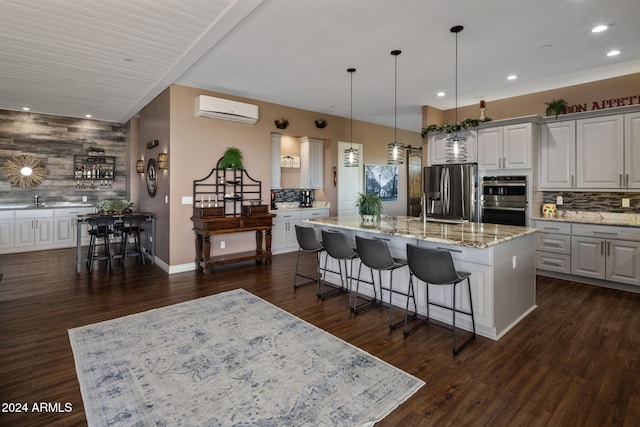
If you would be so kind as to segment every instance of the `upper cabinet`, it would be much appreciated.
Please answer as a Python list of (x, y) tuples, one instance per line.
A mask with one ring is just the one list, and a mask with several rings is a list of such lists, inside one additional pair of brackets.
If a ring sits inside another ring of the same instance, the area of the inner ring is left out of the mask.
[(323, 145), (324, 141), (320, 139), (305, 137), (299, 139), (300, 143), (300, 187), (311, 189), (323, 189), (323, 153), (324, 155)]
[(623, 115), (616, 115), (577, 120), (576, 125), (576, 187), (581, 188), (624, 188), (624, 152)]
[(539, 183), (540, 189), (579, 189), (583, 190), (614, 189), (622, 190), (640, 188), (640, 165), (640, 146), (640, 113), (630, 113), (558, 122), (551, 122), (542, 124), (540, 142), (540, 166)]
[(458, 136), (466, 138), (465, 146), (466, 150), (466, 159), (462, 161), (458, 160), (452, 160), (447, 147), (447, 139), (451, 137), (451, 134), (435, 134), (428, 137), (428, 157), (427, 166), (451, 163), (477, 163), (477, 130), (465, 130), (467, 131), (458, 132)]
[(624, 118), (625, 134), (625, 167), (625, 187), (631, 189), (640, 189), (640, 112), (637, 113), (633, 113), (625, 114)]
[(517, 124), (495, 127), (478, 129), (478, 170), (529, 169), (533, 167), (533, 142), (536, 136), (537, 126), (532, 123)]
[(575, 121), (564, 121), (560, 122), (551, 122), (541, 125), (540, 134), (540, 145), (539, 166), (540, 164), (539, 184), (540, 188), (545, 189), (572, 188), (575, 184), (575, 147), (576, 143), (575, 126)]

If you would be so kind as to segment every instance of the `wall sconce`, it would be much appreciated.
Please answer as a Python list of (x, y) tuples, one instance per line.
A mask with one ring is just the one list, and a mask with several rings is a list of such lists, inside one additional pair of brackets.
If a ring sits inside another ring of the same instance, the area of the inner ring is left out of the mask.
[(145, 166), (144, 161), (142, 158), (141, 160), (137, 160), (136, 167), (136, 172), (140, 174), (144, 174), (145, 172)]
[(160, 170), (164, 170), (168, 169), (168, 153), (159, 153), (158, 158), (158, 167)]

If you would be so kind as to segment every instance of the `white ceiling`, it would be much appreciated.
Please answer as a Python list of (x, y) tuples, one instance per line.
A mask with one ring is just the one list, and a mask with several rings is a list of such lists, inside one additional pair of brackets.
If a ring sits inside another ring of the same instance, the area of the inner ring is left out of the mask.
[[(349, 117), (349, 66), (357, 69), (353, 76), (353, 119), (394, 126), (394, 59), (390, 50), (401, 49), (397, 69), (397, 127), (419, 131), (423, 104), (446, 110), (455, 106), (455, 36), (449, 29), (456, 24), (465, 27), (458, 37), (458, 106), (467, 105), (587, 82), (640, 72), (640, 0), (551, 0), (523, 1), (487, 0), (145, 0), (42, 0), (29, 2), (22, 0), (0, 0), (0, 108), (16, 110), (28, 105), (35, 112), (80, 117), (89, 112), (97, 119), (125, 122), (170, 84), (174, 83), (340, 116)], [(606, 32), (593, 34), (590, 28), (601, 23), (611, 25)], [(615, 48), (623, 52), (615, 57), (606, 57), (606, 52)], [(628, 90), (630, 95), (640, 92), (640, 84)], [(520, 77), (514, 81), (505, 80), (513, 72)], [(438, 90), (448, 93), (444, 98), (435, 97)]]

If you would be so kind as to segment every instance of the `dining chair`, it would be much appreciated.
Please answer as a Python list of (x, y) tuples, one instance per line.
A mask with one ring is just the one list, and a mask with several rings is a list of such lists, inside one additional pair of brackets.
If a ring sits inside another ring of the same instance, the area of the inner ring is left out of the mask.
[[(113, 256), (111, 246), (111, 237), (114, 231), (114, 218), (110, 216), (95, 216), (88, 219), (89, 227), (88, 234), (90, 235), (90, 239), (87, 260), (87, 265), (90, 272), (92, 272), (94, 261), (107, 260), (110, 269), (113, 269)], [(103, 253), (98, 253), (100, 247), (103, 247)]]

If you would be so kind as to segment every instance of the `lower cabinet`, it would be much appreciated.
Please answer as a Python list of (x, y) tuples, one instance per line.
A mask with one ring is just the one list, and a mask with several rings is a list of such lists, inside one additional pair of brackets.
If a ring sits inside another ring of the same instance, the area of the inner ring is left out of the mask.
[(34, 247), (39, 246), (44, 246), (53, 244), (53, 209), (43, 209), (41, 210), (27, 210), (15, 211), (14, 234), (14, 243), (16, 248)]
[(273, 221), (272, 236), (272, 253), (275, 254), (290, 252), (298, 250), (298, 244), (295, 232), (295, 225), (310, 226), (303, 223), (305, 219), (329, 217), (329, 208), (304, 208), (306, 209), (294, 210), (273, 211), (277, 214)]
[(535, 227), (540, 230), (536, 237), (536, 267), (542, 275), (546, 271), (554, 272), (631, 285), (640, 286), (640, 229), (632, 227), (608, 226), (536, 220)]
[(14, 211), (0, 211), (0, 251), (4, 252), (8, 251), (14, 247)]

